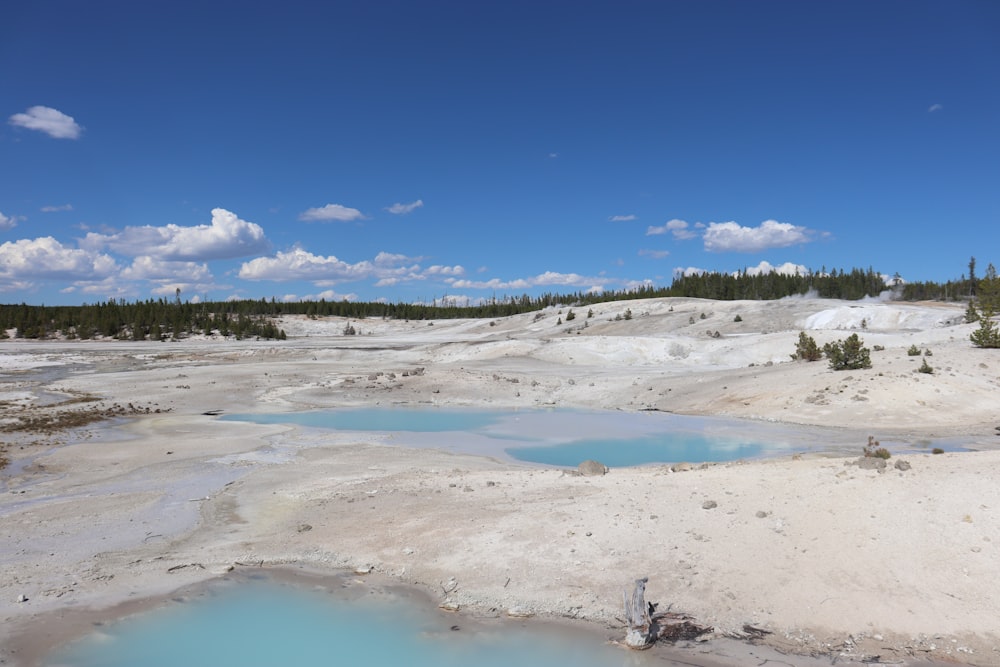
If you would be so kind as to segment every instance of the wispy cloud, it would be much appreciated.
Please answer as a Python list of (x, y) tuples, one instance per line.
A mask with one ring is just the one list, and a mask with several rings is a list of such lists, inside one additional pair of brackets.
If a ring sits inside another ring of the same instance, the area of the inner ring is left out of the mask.
[(656, 235), (671, 234), (675, 239), (684, 240), (695, 238), (698, 234), (691, 229), (689, 223), (683, 220), (677, 219), (672, 219), (661, 226), (650, 226), (647, 228), (646, 235)]
[(212, 209), (212, 219), (210, 225), (182, 226), (173, 224), (157, 227), (147, 225), (127, 227), (119, 232), (107, 234), (89, 233), (81, 241), (81, 246), (89, 249), (109, 248), (119, 253), (133, 257), (146, 256), (168, 261), (202, 261), (243, 257), (269, 250), (270, 244), (265, 236), (263, 228), (254, 223), (242, 220), (233, 213), (221, 208)]
[(626, 215), (616, 215), (609, 217), (609, 221), (614, 222), (622, 222), (633, 221), (637, 219), (637, 216), (633, 214)]
[(346, 207), (339, 204), (328, 204), (322, 207), (308, 209), (299, 215), (299, 220), (310, 222), (318, 221), (323, 222), (329, 221), (346, 222), (362, 219), (366, 217), (357, 209)]
[(666, 250), (639, 249), (638, 254), (641, 256), (649, 257), (655, 259), (662, 259), (668, 257), (670, 253)]
[(931, 105), (928, 109), (929, 114), (930, 113), (934, 113), (943, 110), (943, 105), (938, 103), (936, 103)]
[(83, 129), (73, 118), (53, 108), (38, 105), (31, 107), (24, 113), (15, 114), (10, 117), (8, 122), (12, 125), (43, 132), (51, 137), (61, 139), (79, 139)]
[(458, 289), (526, 289), (539, 286), (586, 287), (591, 290), (599, 289), (610, 281), (604, 278), (585, 277), (574, 273), (562, 273), (549, 271), (532, 277), (509, 280), (492, 279), (485, 281), (475, 281), (463, 279), (450, 281), (452, 287)]
[(63, 204), (65, 205), (49, 206), (44, 206), (40, 208), (41, 212), (51, 213), (52, 212), (64, 212), (73, 210), (73, 206), (70, 204)]
[(420, 199), (408, 204), (396, 203), (386, 208), (385, 210), (393, 214), (400, 215), (407, 214), (415, 210), (424, 206), (424, 202)]
[(732, 221), (721, 223), (710, 222), (704, 234), (704, 250), (711, 252), (756, 252), (772, 248), (780, 248), (810, 242), (811, 231), (803, 227), (767, 219), (757, 227), (744, 227)]
[(0, 212), (0, 231), (13, 229), (16, 226), (18, 221), (22, 219), (18, 216), (7, 216)]

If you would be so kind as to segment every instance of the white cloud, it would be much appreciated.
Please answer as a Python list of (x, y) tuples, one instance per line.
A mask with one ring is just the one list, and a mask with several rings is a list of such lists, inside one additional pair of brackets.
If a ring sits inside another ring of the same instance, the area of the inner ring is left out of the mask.
[(448, 281), (453, 288), (460, 289), (527, 289), (531, 287), (551, 285), (566, 286), (589, 286), (590, 290), (598, 289), (609, 281), (602, 278), (585, 277), (574, 273), (567, 274), (549, 271), (533, 277), (504, 281), (497, 279), (493, 279), (486, 281), (457, 280), (449, 279)]
[(7, 242), (0, 245), (0, 284), (18, 284), (38, 280), (100, 280), (117, 275), (119, 267), (111, 256), (83, 249), (68, 248), (52, 237), (41, 237), (34, 239), (23, 239), (13, 242)]
[(626, 215), (616, 215), (609, 217), (609, 221), (614, 222), (622, 222), (633, 221), (637, 219), (637, 216), (633, 214)]
[(694, 267), (676, 267), (673, 271), (673, 275), (676, 277), (684, 277), (701, 275), (709, 272), (705, 269)]
[(424, 204), (422, 200), (420, 199), (408, 204), (396, 203), (391, 206), (386, 208), (388, 212), (399, 215), (407, 214), (418, 208), (422, 208)]
[(148, 256), (136, 257), (130, 267), (123, 269), (121, 274), (124, 279), (137, 280), (162, 281), (166, 280), (202, 283), (211, 280), (212, 276), (206, 264), (193, 262), (175, 261), (166, 261)]
[(641, 256), (650, 257), (654, 259), (661, 259), (665, 258), (670, 255), (669, 251), (663, 250), (640, 249), (638, 253)]
[(239, 278), (251, 280), (272, 280), (276, 281), (307, 280), (313, 281), (328, 280), (338, 281), (357, 280), (373, 276), (375, 269), (374, 263), (367, 261), (351, 264), (344, 262), (333, 256), (318, 256), (299, 248), (286, 252), (278, 252), (274, 257), (260, 257), (244, 263), (239, 270)]
[(928, 112), (931, 113), (937, 112), (943, 110), (943, 105), (936, 103), (934, 104), (933, 104), (928, 108)]
[(429, 267), (424, 271), (424, 275), (429, 276), (459, 276), (465, 274), (465, 269), (461, 265), (449, 266), (434, 265)]
[(15, 114), (10, 117), (8, 122), (12, 125), (43, 132), (54, 138), (63, 139), (78, 139), (83, 129), (73, 118), (55, 109), (41, 105), (31, 107), (24, 113)]
[(556, 152), (551, 152), (547, 155), (550, 159), (554, 159), (558, 158), (559, 154)]
[(17, 216), (7, 216), (0, 212), (0, 231), (13, 229), (21, 218)]
[(203, 261), (215, 259), (230, 259), (266, 251), (270, 246), (261, 227), (257, 224), (239, 219), (234, 213), (221, 208), (214, 208), (212, 212), (212, 224), (187, 227), (171, 224), (162, 227), (146, 226), (127, 227), (120, 232), (109, 234), (90, 233), (81, 241), (81, 245), (88, 248), (108, 247), (117, 252), (134, 257), (146, 256), (171, 261)]
[(40, 210), (47, 213), (52, 212), (59, 212), (72, 211), (73, 209), (72, 204), (63, 204), (65, 205), (51, 206), (43, 206)]
[(329, 221), (348, 222), (361, 219), (365, 217), (359, 210), (343, 206), (339, 204), (328, 204), (322, 207), (308, 209), (299, 215), (299, 220), (308, 222), (321, 221)]
[(785, 275), (805, 275), (809, 273), (808, 269), (804, 265), (794, 264), (789, 261), (775, 267), (766, 261), (762, 261), (755, 267), (747, 267), (746, 273), (751, 276), (775, 273)]
[(686, 240), (696, 237), (697, 233), (691, 230), (688, 222), (678, 219), (672, 219), (661, 226), (649, 226), (645, 235), (661, 235), (671, 233), (675, 239), (682, 240)]
[(739, 226), (736, 222), (710, 223), (703, 235), (705, 250), (711, 252), (756, 252), (772, 248), (779, 248), (809, 242), (809, 230), (803, 227), (767, 219), (756, 228)]

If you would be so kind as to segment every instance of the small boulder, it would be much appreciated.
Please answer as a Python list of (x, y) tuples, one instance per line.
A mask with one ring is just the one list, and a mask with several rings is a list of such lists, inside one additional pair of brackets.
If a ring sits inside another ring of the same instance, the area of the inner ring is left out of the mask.
[(894, 467), (900, 471), (906, 471), (911, 469), (911, 464), (907, 461), (900, 459), (898, 459), (895, 463)]
[(886, 467), (886, 460), (878, 457), (860, 457), (857, 461), (857, 466), (861, 469), (884, 471)]
[(598, 476), (606, 474), (609, 470), (607, 466), (595, 460), (585, 460), (578, 465), (578, 472), (584, 476)]
[(702, 509), (709, 510), (718, 507), (717, 501), (712, 500), (706, 500), (702, 505)]

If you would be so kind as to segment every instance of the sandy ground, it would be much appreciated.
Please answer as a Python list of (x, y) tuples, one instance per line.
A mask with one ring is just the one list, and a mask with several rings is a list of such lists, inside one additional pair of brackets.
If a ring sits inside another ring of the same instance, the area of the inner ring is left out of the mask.
[[(161, 595), (237, 568), (259, 565), (355, 571), (421, 587), (447, 607), (474, 614), (577, 618), (611, 627), (620, 626), (622, 592), (635, 577), (648, 576), (647, 599), (689, 614), (721, 638), (745, 638), (747, 625), (770, 632), (760, 641), (781, 651), (844, 665), (872, 660), (1000, 665), (1000, 437), (1000, 355), (972, 347), (961, 306), (793, 299), (759, 303), (662, 299), (597, 304), (567, 321), (568, 308), (494, 320), (353, 322), (360, 335), (343, 337), (343, 319), (286, 319), (286, 342), (189, 340), (178, 343), (0, 341), (0, 421), (10, 463), (0, 480), (0, 661), (28, 665), (27, 640), (57, 641), (75, 610), (105, 610), (129, 601)], [(298, 411), (315, 407), (426, 405), (508, 408), (567, 407), (635, 412), (651, 410), (742, 419), (749, 430), (768, 424), (793, 425), (858, 445), (851, 456), (808, 453), (674, 471), (661, 464), (589, 476), (439, 449), (397, 447), (386, 437), (320, 434), (296, 428), (220, 421), (203, 413)], [(790, 360), (800, 330), (821, 344), (858, 332), (872, 352), (872, 369), (834, 372), (825, 364)], [(886, 443), (961, 443), (976, 452), (895, 454), (884, 473), (853, 466), (870, 434)], [(124, 417), (70, 429), (13, 430), (26, 417), (66, 415), (80, 410)], [(733, 645), (714, 639), (688, 651), (730, 656)], [(907, 356), (911, 344), (933, 356)], [(915, 372), (925, 358), (935, 372)]]

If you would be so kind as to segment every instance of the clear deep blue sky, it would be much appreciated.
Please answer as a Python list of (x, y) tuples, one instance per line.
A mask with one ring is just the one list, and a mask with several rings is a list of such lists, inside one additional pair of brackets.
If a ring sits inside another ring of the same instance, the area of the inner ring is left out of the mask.
[(980, 275), (988, 262), (1000, 264), (1000, 1), (624, 1), (188, 2), (38, 1), (0, 7), (0, 303), (72, 304), (115, 298), (209, 298), (343, 299), (405, 301), (623, 289), (646, 283), (668, 285), (678, 270), (869, 268), (915, 281), (959, 278), (976, 255)]

